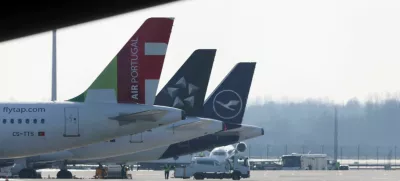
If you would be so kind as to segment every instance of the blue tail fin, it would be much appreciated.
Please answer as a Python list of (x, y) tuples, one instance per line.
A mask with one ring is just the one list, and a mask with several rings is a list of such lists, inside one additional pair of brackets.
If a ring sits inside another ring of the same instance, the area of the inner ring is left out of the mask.
[(211, 118), (220, 120), (229, 123), (241, 124), (242, 122), (247, 102), (249, 92), (251, 85), (256, 63), (254, 62), (242, 62), (237, 64), (225, 78), (208, 98), (204, 106), (204, 112), (202, 116), (203, 117)]
[(155, 105), (159, 105), (179, 108), (185, 111), (187, 116), (198, 116), (202, 114), (202, 111), (205, 97), (216, 52), (216, 49), (198, 49), (192, 53), (192, 54), (158, 94), (155, 100)]

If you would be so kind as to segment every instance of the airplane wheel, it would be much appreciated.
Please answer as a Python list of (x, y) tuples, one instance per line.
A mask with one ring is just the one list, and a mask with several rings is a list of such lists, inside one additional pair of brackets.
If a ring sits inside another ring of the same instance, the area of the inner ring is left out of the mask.
[(36, 172), (36, 170), (28, 168), (26, 168), (22, 169), (19, 173), (19, 178), (35, 178), (37, 177)]
[(72, 173), (70, 171), (66, 170), (60, 170), (57, 174), (57, 179), (72, 179)]
[(240, 180), (240, 173), (236, 172), (234, 172), (232, 176), (232, 179), (235, 180)]

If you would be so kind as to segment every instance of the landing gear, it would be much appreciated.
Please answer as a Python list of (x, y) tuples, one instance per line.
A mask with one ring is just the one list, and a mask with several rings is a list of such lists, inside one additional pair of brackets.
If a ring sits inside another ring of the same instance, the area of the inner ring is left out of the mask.
[(72, 173), (66, 169), (61, 169), (57, 174), (57, 179), (72, 179)]
[(20, 170), (19, 174), (19, 178), (25, 179), (28, 178), (39, 178), (37, 177), (41, 175), (37, 174), (36, 170), (35, 170), (31, 168), (22, 168), (24, 169)]

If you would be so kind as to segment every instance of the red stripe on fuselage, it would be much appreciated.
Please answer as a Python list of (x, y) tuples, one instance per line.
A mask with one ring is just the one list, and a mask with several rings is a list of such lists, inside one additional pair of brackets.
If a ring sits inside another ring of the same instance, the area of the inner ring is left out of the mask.
[(173, 23), (173, 19), (163, 18), (151, 18), (146, 20), (140, 28), (125, 45), (117, 55), (117, 83), (118, 89), (117, 98), (119, 103), (136, 103), (145, 104), (145, 79), (159, 79), (160, 77), (165, 57), (165, 55), (144, 55), (145, 51), (145, 42), (151, 42), (164, 43), (168, 44), (169, 41)]

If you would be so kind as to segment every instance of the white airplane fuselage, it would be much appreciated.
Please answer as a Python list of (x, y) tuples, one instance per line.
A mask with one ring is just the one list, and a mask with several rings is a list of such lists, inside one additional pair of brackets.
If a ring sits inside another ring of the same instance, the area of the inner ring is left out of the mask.
[(44, 154), (42, 155), (29, 158), (29, 162), (43, 162), (65, 160), (85, 160), (106, 158), (112, 156), (119, 156), (143, 151), (187, 140), (202, 136), (207, 134), (211, 134), (223, 130), (223, 122), (217, 120), (195, 117), (187, 117), (186, 119), (172, 124), (159, 127), (141, 133), (117, 138), (112, 141), (97, 143), (74, 149), (66, 150), (60, 152)]
[[(182, 120), (182, 111), (178, 109), (169, 107), (138, 104), (98, 103), (53, 102), (47, 103), (6, 103), (0, 104), (0, 124), (2, 124), (0, 135), (0, 159), (26, 157), (80, 147), (97, 142), (109, 140), (118, 137), (134, 133), (139, 133), (143, 131), (157, 127), (161, 124), (167, 124)], [(131, 114), (155, 109), (169, 111), (160, 119), (155, 121), (141, 120), (125, 120), (122, 125), (121, 122), (112, 118), (124, 114)]]
[[(164, 145), (166, 146), (157, 147), (157, 148), (132, 154), (125, 155), (114, 157), (104, 158), (106, 159), (86, 160), (72, 161), (71, 164), (73, 163), (80, 164), (94, 164), (98, 163), (107, 164), (123, 164), (129, 162), (151, 161), (160, 159), (165, 152), (166, 152), (169, 147), (169, 145)], [(227, 133), (225, 134), (230, 134), (230, 132), (235, 132), (237, 133), (239, 137), (238, 142), (242, 141), (263, 135), (264, 133), (262, 132), (264, 132), (263, 128), (258, 127), (249, 125), (242, 125), (242, 127), (216, 133), (214, 134)], [(225, 158), (226, 157), (220, 157), (221, 160)], [(231, 148), (228, 145), (227, 149)], [(191, 139), (187, 139), (185, 140), (189, 140)], [(212, 144), (214, 143), (210, 143), (208, 144)]]

